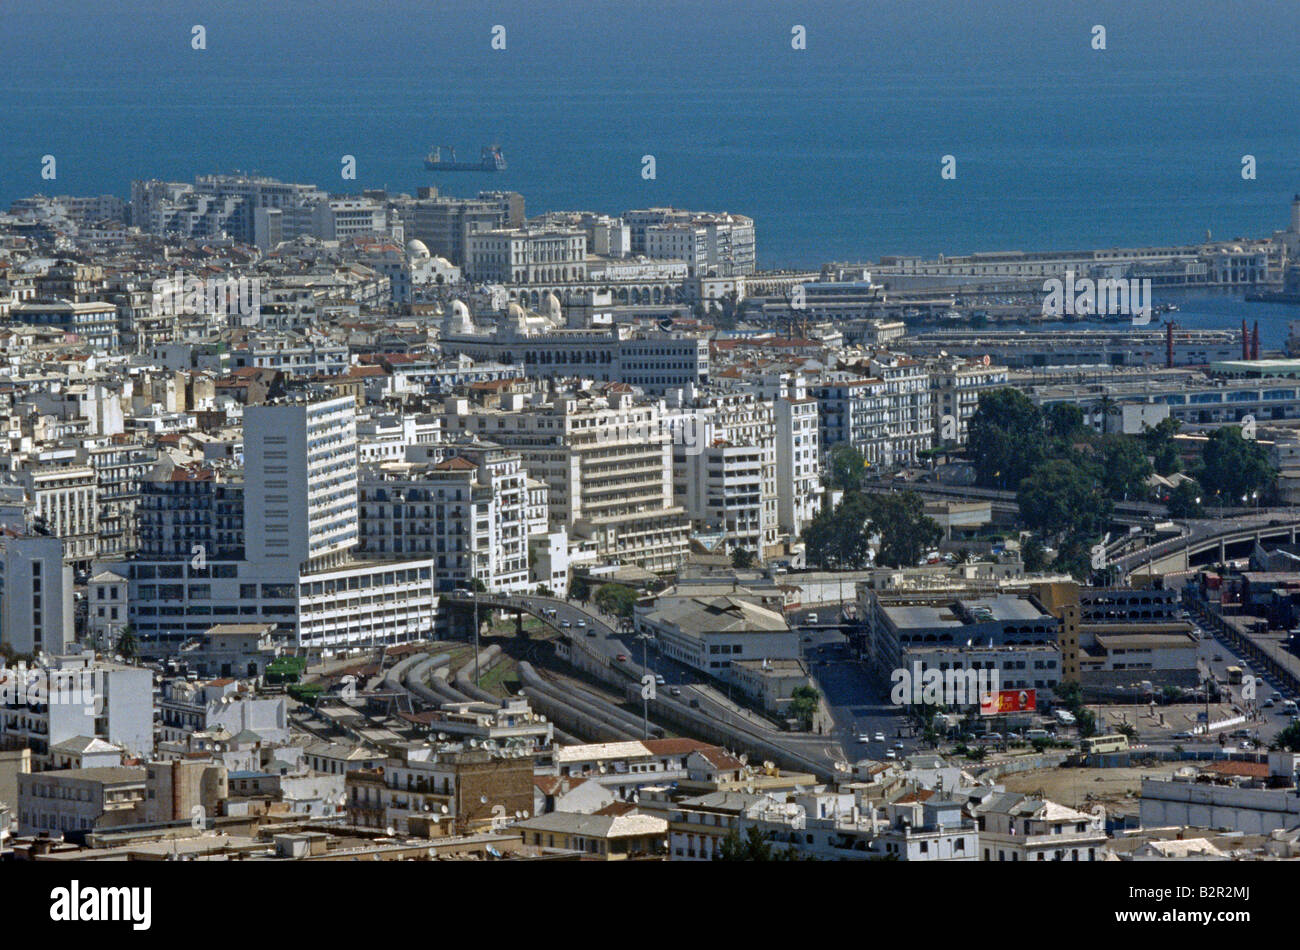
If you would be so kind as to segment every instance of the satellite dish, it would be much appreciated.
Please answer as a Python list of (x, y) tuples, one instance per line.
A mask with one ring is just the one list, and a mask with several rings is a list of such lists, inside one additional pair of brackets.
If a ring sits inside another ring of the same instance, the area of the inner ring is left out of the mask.
[(447, 805), (444, 804), (440, 806), (440, 812), (445, 815), (449, 810)]
[(480, 804), (482, 804), (486, 805), (488, 801), (487, 797), (484, 795), (480, 797)]
[(390, 837), (396, 836), (396, 831), (392, 826), (388, 826), (385, 830), (385, 834)]

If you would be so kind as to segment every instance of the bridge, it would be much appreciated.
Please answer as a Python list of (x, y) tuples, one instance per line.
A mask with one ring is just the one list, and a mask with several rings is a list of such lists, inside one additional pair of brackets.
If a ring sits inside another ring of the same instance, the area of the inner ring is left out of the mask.
[[(994, 514), (1014, 517), (1020, 514), (1016, 491), (972, 486), (947, 485), (929, 482), (911, 482), (900, 479), (873, 479), (867, 483), (870, 490), (879, 491), (911, 491), (927, 499), (966, 502), (988, 501)], [(1167, 518), (1167, 507), (1160, 503), (1137, 501), (1114, 502), (1112, 518), (1116, 523), (1129, 525), (1149, 523), (1152, 519), (1161, 520)]]
[(1226, 519), (1190, 519), (1182, 523), (1184, 531), (1180, 536), (1166, 539), (1143, 547), (1114, 559), (1111, 565), (1126, 574), (1160, 574), (1191, 570), (1193, 559), (1208, 552), (1212, 556), (1201, 561), (1224, 562), (1231, 556), (1245, 557), (1257, 543), (1269, 542), (1295, 544), (1300, 526), (1300, 518), (1292, 513), (1265, 512), (1249, 516), (1242, 516)]

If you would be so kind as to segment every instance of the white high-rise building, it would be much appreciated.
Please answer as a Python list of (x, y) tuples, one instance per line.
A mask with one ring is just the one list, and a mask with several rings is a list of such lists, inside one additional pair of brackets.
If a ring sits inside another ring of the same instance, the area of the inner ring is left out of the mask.
[(244, 416), (245, 460), (245, 532), (247, 558), (294, 573), (337, 566), (345, 562), (358, 537), (356, 516), (358, 483), (355, 400), (350, 396), (309, 403), (305, 402), (249, 407)]
[[(674, 495), (701, 530), (724, 532), (728, 547), (748, 550), (756, 559), (763, 560), (778, 541), (776, 442), (773, 404), (746, 392), (701, 395), (682, 411), (695, 416), (697, 436), (674, 440)], [(690, 433), (692, 424), (684, 418), (680, 427), (673, 425), (675, 430)]]
[(775, 421), (777, 515), (779, 530), (792, 540), (797, 540), (808, 523), (814, 519), (821, 505), (819, 402), (808, 393), (807, 381), (801, 374), (770, 373), (764, 375), (756, 384), (757, 393), (773, 402)]
[(72, 567), (64, 563), (64, 544), (56, 537), (16, 534), (6, 529), (0, 533), (2, 552), (0, 559), (0, 614), (2, 621), (0, 640), (19, 654), (34, 655), (42, 651), (52, 655), (65, 653), (74, 638), (73, 585)]
[(173, 644), (219, 623), (247, 616), (275, 624), (298, 646), (329, 649), (381, 643), (399, 643), (430, 636), (436, 621), (437, 603), (431, 559), (353, 559), (358, 542), (358, 465), (354, 398), (344, 397), (310, 401), (288, 401), (245, 409), (245, 459), (243, 491), (218, 500), (221, 522), (214, 526), (244, 543), (214, 550), (210, 541), (204, 559), (191, 550), (158, 549), (153, 560), (136, 559), (122, 566), (122, 576), (129, 578), (129, 618), (148, 646)]

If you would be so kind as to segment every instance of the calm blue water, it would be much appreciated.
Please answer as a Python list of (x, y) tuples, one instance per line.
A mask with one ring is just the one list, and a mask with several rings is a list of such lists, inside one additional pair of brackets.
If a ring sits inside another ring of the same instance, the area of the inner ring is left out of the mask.
[[(406, 191), (435, 180), (420, 164), (430, 142), (455, 144), (464, 157), (492, 139), (504, 144), (511, 170), (498, 176), (442, 175), (444, 191), (469, 194), (484, 186), (521, 190), (531, 210), (590, 208), (614, 212), (655, 203), (735, 210), (757, 218), (760, 263), (772, 266), (869, 259), (882, 254), (1105, 246), (1266, 234), (1285, 225), (1289, 199), (1300, 187), (1299, 55), (1300, 5), (1290, 0), (1123, 2), (881, 0), (877, 2), (657, 0), (646, 4), (605, 0), (418, 1), (8, 0), (0, 6), (0, 57), (7, 79), (0, 115), (0, 203), (35, 192), (127, 194), (132, 177), (177, 178), (238, 168), (347, 191), (383, 186)], [(1258, 180), (1242, 181), (1239, 161), (1248, 152), (1258, 159)], [(58, 158), (58, 182), (40, 180), (40, 156)], [(357, 156), (358, 181), (341, 181), (339, 158)], [(208, 50), (190, 50), (190, 26), (206, 25)], [(1106, 25), (1108, 50), (1090, 49), (1091, 25)], [(507, 26), (507, 50), (488, 47), (493, 24)], [(640, 178), (642, 154), (657, 157), (657, 181)], [(793, 24), (807, 27), (808, 50), (789, 47)], [(957, 180), (940, 179), (940, 158), (957, 157)]]
[[(1258, 322), (1262, 350), (1281, 350), (1288, 334), (1290, 321), (1300, 321), (1300, 305), (1288, 305), (1245, 302), (1242, 294), (1216, 290), (1187, 290), (1183, 291), (1156, 291), (1152, 298), (1157, 303), (1173, 302), (1180, 308), (1177, 312), (1161, 315), (1160, 321), (1171, 320), (1180, 329), (1231, 329), (1239, 334), (1242, 320), (1246, 319), (1249, 332)], [(1112, 331), (1130, 329), (1130, 324), (1112, 321), (1076, 321), (1071, 323), (1050, 322), (1025, 325), (1025, 330), (1104, 328)], [(1163, 330), (1164, 323), (1154, 321), (1142, 330)], [(1019, 329), (1019, 325), (1009, 325), (1003, 329)]]

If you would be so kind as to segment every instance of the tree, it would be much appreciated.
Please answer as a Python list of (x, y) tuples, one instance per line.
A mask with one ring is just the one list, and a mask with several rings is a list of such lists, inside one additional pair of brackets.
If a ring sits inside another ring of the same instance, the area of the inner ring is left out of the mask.
[(555, 592), (548, 586), (544, 584), (539, 584), (536, 589), (536, 593), (538, 596), (551, 597), (556, 597)]
[(968, 450), (980, 484), (987, 487), (1005, 488), (1016, 485), (1029, 474), (1044, 456), (1043, 423), (1040, 411), (1022, 391), (1011, 388), (999, 388), (981, 394), (978, 406), (968, 425)]
[(875, 494), (867, 497), (867, 517), (871, 530), (880, 535), (880, 544), (876, 559), (877, 564), (896, 567), (912, 566), (942, 538), (942, 530), (936, 522), (925, 514), (923, 501), (917, 493), (910, 491)]
[(1165, 476), (1178, 472), (1182, 467), (1182, 458), (1174, 439), (1181, 425), (1180, 419), (1170, 416), (1163, 420), (1154, 427), (1147, 427), (1141, 435), (1148, 453), (1153, 457), (1154, 469), (1159, 474)]
[(1275, 738), (1274, 743), (1277, 749), (1293, 752), (1300, 752), (1300, 721), (1295, 721), (1279, 732)]
[(731, 561), (732, 567), (740, 570), (751, 568), (754, 562), (754, 555), (749, 549), (738, 546), (731, 551)]
[(1227, 426), (1215, 430), (1202, 450), (1201, 463), (1196, 474), (1197, 481), (1208, 491), (1222, 493), (1230, 505), (1256, 491), (1262, 496), (1268, 494), (1275, 484), (1277, 471), (1270, 461), (1267, 450), (1256, 441), (1243, 438), (1240, 426)]
[(843, 570), (860, 568), (869, 561), (870, 553), (870, 539), (867, 502), (862, 494), (849, 493), (833, 509), (824, 506), (804, 530), (802, 538), (806, 546), (806, 557), (824, 568), (828, 566)]
[(134, 659), (138, 654), (139, 641), (132, 626), (127, 625), (120, 632), (114, 651), (125, 659)]
[(1021, 556), (1024, 568), (1028, 572), (1035, 573), (1045, 570), (1048, 564), (1047, 551), (1040, 537), (1036, 534), (1031, 534), (1021, 546)]
[(743, 839), (737, 828), (733, 828), (724, 839), (720, 847), (718, 861), (775, 861), (768, 837), (757, 825), (750, 825)]
[(1202, 517), (1204, 513), (1201, 496), (1202, 491), (1201, 486), (1194, 481), (1182, 481), (1171, 492), (1167, 502), (1168, 512), (1172, 518), (1182, 519)]
[(623, 618), (631, 618), (637, 598), (637, 592), (626, 585), (615, 583), (607, 583), (600, 586), (595, 593), (594, 600), (596, 604), (602, 611)]
[(791, 712), (806, 726), (810, 726), (818, 708), (820, 696), (817, 690), (807, 685), (802, 685), (792, 690)]
[(1078, 405), (1070, 403), (1057, 403), (1043, 409), (1043, 419), (1047, 435), (1054, 439), (1069, 441), (1084, 437), (1086, 428), (1083, 410)]
[(1022, 519), (1028, 527), (1054, 539), (1073, 534), (1098, 534), (1109, 520), (1111, 507), (1091, 466), (1060, 459), (1044, 462), (1019, 484), (1017, 497)]
[(840, 443), (830, 447), (827, 464), (829, 483), (832, 488), (848, 492), (860, 491), (866, 478), (867, 468), (864, 457), (861, 452), (848, 443)]
[(581, 602), (586, 603), (591, 597), (590, 583), (586, 575), (582, 574), (575, 574), (569, 585), (569, 594), (575, 599)]
[(1140, 442), (1130, 437), (1119, 435), (1106, 435), (1101, 439), (1102, 479), (1107, 495), (1114, 500), (1143, 500), (1150, 494), (1146, 481), (1155, 471), (1143, 450)]

